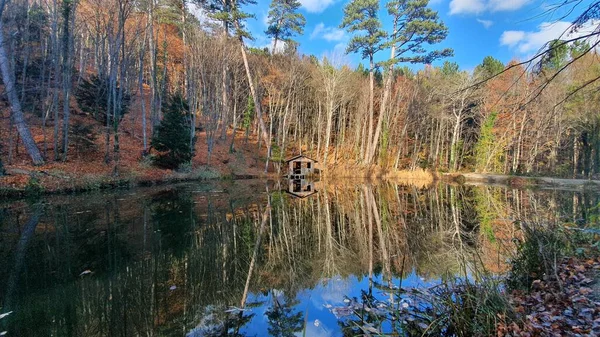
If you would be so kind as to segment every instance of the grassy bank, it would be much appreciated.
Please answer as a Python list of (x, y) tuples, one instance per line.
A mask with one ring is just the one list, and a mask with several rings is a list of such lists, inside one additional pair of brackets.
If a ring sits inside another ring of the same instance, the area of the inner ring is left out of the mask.
[[(480, 258), (469, 258), (465, 253), (461, 272), (443, 277), (439, 284), (427, 287), (402, 288), (402, 284), (389, 290), (395, 294), (390, 300), (379, 301), (368, 291), (363, 291), (362, 302), (354, 306), (356, 317), (361, 318), (350, 327), (355, 334), (382, 336), (394, 335), (407, 336), (594, 336), (600, 335), (600, 295), (599, 291), (600, 261), (598, 232), (595, 225), (581, 227), (536, 225), (519, 223), (509, 270), (505, 275), (495, 275), (486, 270)], [(365, 316), (370, 323), (364, 324)]]

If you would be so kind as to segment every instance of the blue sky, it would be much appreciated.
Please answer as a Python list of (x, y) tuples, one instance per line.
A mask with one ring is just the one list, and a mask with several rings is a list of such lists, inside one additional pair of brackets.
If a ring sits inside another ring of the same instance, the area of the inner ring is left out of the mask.
[[(454, 49), (456, 55), (448, 60), (458, 63), (463, 70), (471, 70), (482, 61), (484, 57), (490, 55), (506, 63), (512, 59), (525, 59), (533, 55), (548, 41), (559, 37), (567, 30), (574, 15), (563, 17), (567, 12), (565, 8), (547, 13), (555, 2), (547, 2), (532, 0), (431, 0), (430, 7), (437, 11), (450, 30), (448, 37), (439, 47), (449, 47)], [(312, 54), (320, 58), (325, 55), (343, 54), (350, 35), (339, 28), (343, 15), (343, 8), (350, 0), (299, 0), (302, 4), (301, 10), (307, 21), (304, 34), (295, 38), (300, 44), (300, 52), (304, 54)], [(247, 25), (256, 39), (249, 44), (259, 47), (269, 46), (270, 42), (264, 34), (270, 0), (257, 0), (258, 4), (247, 8), (257, 17), (248, 21)], [(381, 18), (386, 30), (391, 31), (391, 22), (384, 9), (386, 1), (381, 1)], [(348, 55), (343, 59), (354, 66), (361, 62), (359, 55)], [(581, 13), (589, 4), (589, 0), (585, 0), (575, 9), (574, 14)], [(383, 52), (378, 56), (381, 60), (389, 57), (389, 52)], [(587, 32), (594, 27), (594, 23), (590, 22)], [(572, 34), (583, 34), (586, 30)], [(439, 64), (444, 61), (439, 61), (433, 64)], [(418, 69), (422, 66), (411, 66)]]

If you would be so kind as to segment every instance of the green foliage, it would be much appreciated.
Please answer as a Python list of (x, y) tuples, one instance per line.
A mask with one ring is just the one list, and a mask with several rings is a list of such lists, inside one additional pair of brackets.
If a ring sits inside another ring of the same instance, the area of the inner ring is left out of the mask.
[(565, 245), (565, 239), (562, 232), (556, 229), (534, 225), (520, 224), (524, 234), (523, 242), (519, 244), (516, 255), (511, 262), (511, 268), (505, 284), (511, 289), (530, 289), (533, 281), (545, 277), (551, 279), (555, 277), (556, 263), (561, 255)]
[(459, 65), (455, 62), (445, 61), (441, 69), (441, 73), (445, 76), (451, 76), (456, 75), (459, 71)]
[(279, 146), (277, 145), (275, 141), (274, 140), (271, 146), (271, 153), (270, 160), (273, 162), (278, 162), (282, 163), (285, 162), (285, 155)]
[(160, 153), (154, 158), (154, 162), (157, 166), (170, 169), (176, 169), (181, 165), (190, 161), (193, 157), (193, 145), (190, 141), (190, 126), (188, 120), (189, 108), (186, 100), (181, 95), (177, 94), (169, 98), (163, 109), (164, 113), (164, 118), (156, 129), (155, 135), (152, 139), (152, 147)]
[(389, 61), (393, 64), (406, 62), (413, 63), (430, 63), (441, 58), (449, 57), (453, 55), (453, 49), (445, 49), (428, 51), (425, 47), (428, 45), (433, 45), (442, 42), (448, 36), (448, 29), (440, 19), (437, 12), (427, 7), (428, 5), (428, 0), (394, 0), (387, 3), (388, 12), (399, 25), (396, 32), (391, 37), (384, 47), (397, 46), (395, 58)]
[(235, 36), (239, 38), (245, 38), (252, 39), (252, 35), (245, 27), (243, 23), (247, 18), (254, 18), (254, 15), (243, 11), (242, 8), (248, 5), (252, 5), (256, 4), (256, 0), (238, 0), (234, 2), (233, 1), (211, 0), (197, 0), (199, 4), (206, 12), (211, 19), (222, 22), (226, 29), (235, 28)]
[(253, 119), (253, 115), (255, 111), (255, 106), (253, 98), (250, 96), (248, 96), (247, 104), (246, 108), (244, 112), (242, 126), (244, 129), (249, 130), (250, 127)]
[(491, 336), (496, 334), (497, 326), (505, 316), (511, 318), (515, 316), (507, 296), (502, 291), (498, 280), (486, 275), (479, 277), (478, 282), (472, 282), (468, 278), (460, 279), (451, 279), (434, 288), (428, 293), (423, 294), (422, 302), (430, 304), (422, 308), (415, 308), (416, 316), (423, 324), (407, 323), (407, 331), (412, 331), (408, 335), (423, 336)]
[(496, 138), (493, 131), (497, 117), (497, 113), (493, 111), (485, 120), (481, 128), (479, 138), (474, 148), (476, 171), (486, 171), (490, 169), (495, 170), (501, 170), (503, 165), (503, 159), (501, 151), (495, 151), (496, 145)]
[(483, 59), (482, 64), (477, 66), (475, 70), (475, 74), (482, 76), (484, 78), (489, 78), (494, 76), (498, 74), (504, 70), (504, 64), (500, 61), (491, 56), (487, 56)]
[(588, 42), (584, 40), (576, 40), (571, 44), (569, 48), (570, 50), (570, 54), (571, 58), (576, 58), (590, 51), (590, 46)]
[[(106, 123), (107, 106), (109, 97), (109, 83), (108, 79), (100, 77), (96, 75), (92, 75), (89, 79), (83, 79), (81, 84), (75, 92), (75, 97), (81, 110), (86, 113), (91, 114), (96, 119), (104, 124)], [(124, 92), (121, 104), (120, 103), (121, 109), (118, 113), (119, 119), (119, 123), (128, 111), (131, 100), (131, 96)], [(119, 91), (118, 83), (116, 90)]]
[(37, 178), (33, 176), (31, 176), (28, 181), (26, 186), (25, 187), (25, 194), (30, 197), (37, 197), (43, 194), (44, 189)]
[(497, 205), (503, 204), (501, 199), (502, 193), (498, 190), (491, 190), (481, 188), (483, 189), (474, 189), (474, 203), (477, 214), (477, 218), (479, 225), (480, 232), (492, 243), (496, 242), (496, 239), (493, 228), (493, 221), (501, 217), (498, 213)]
[(249, 47), (247, 48), (249, 53), (260, 56), (269, 56), (270, 54), (270, 52), (268, 48), (267, 47), (261, 48), (251, 47)]
[(569, 52), (569, 48), (566, 42), (561, 40), (553, 40), (548, 43), (548, 51), (545, 53), (540, 62), (541, 70), (545, 70), (558, 71), (565, 65), (568, 60)]
[(347, 48), (347, 53), (355, 53), (360, 52), (363, 59), (367, 58), (372, 59), (375, 53), (382, 49), (382, 41), (388, 35), (381, 29), (382, 25), (378, 18), (379, 0), (352, 0), (344, 9), (344, 17), (340, 28), (345, 28), (351, 33), (364, 32), (364, 34), (358, 34), (353, 36), (350, 41)]
[(268, 16), (268, 28), (265, 33), (270, 38), (287, 42), (291, 40), (291, 37), (295, 34), (302, 35), (304, 31), (304, 26), (306, 23), (305, 17), (300, 13), (298, 13), (301, 3), (297, 0), (272, 0)]

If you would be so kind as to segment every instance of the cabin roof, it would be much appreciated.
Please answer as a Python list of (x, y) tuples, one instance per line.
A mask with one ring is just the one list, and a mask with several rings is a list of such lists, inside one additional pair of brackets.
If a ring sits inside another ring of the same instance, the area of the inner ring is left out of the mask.
[(318, 192), (315, 190), (314, 190), (310, 192), (291, 192), (287, 190), (285, 190), (285, 192), (297, 198), (303, 199), (313, 195)]
[(303, 158), (307, 159), (313, 162), (319, 162), (316, 160), (311, 158), (304, 155), (297, 155), (293, 157), (287, 160), (286, 159), (286, 163), (290, 163), (288, 162), (294, 161), (298, 159)]

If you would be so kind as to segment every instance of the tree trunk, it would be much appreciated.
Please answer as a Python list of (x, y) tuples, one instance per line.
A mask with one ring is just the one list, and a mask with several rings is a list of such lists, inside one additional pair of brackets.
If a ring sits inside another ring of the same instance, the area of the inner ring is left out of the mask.
[[(244, 44), (242, 39), (240, 36), (240, 46), (245, 69), (248, 80), (250, 90), (254, 101), (255, 109), (259, 125), (261, 138), (268, 144), (269, 138), (262, 115), (261, 103), (256, 89), (254, 85), (253, 78), (250, 70), (247, 56)], [(236, 29), (240, 30), (239, 29), (239, 25), (240, 24), (236, 23)]]
[(63, 91), (63, 149), (62, 160), (67, 161), (69, 135), (70, 103), (71, 85), (71, 37), (72, 33), (70, 27), (71, 22), (74, 18), (74, 5), (69, 1), (63, 1), (63, 6), (66, 6), (63, 10), (63, 67), (62, 71)]
[[(380, 108), (380, 112), (375, 132), (374, 137), (371, 141), (370, 156), (368, 159), (368, 163), (371, 163), (375, 154), (376, 149), (378, 145), (379, 137), (381, 131), (383, 118), (386, 111), (389, 99), (391, 92), (391, 88), (394, 76), (393, 73), (394, 68), (393, 64), (389, 64), (388, 70), (384, 86), (384, 91), (382, 100)], [(395, 58), (396, 48), (396, 44), (392, 44), (390, 61)], [(395, 36), (397, 32), (397, 18), (394, 22), (394, 32), (392, 36)]]
[[(9, 66), (9, 62), (5, 50), (3, 25), (0, 16), (0, 69), (2, 74), (2, 78), (11, 108), (12, 114), (11, 114), (13, 122), (34, 165), (41, 165), (45, 163), (36, 145), (32, 135), (24, 117), (20, 102), (17, 96), (15, 84), (12, 77), (12, 72)], [(0, 8), (0, 12), (3, 12), (4, 2), (2, 2), (2, 6)]]
[(370, 165), (372, 160), (372, 155), (371, 153), (373, 137), (374, 101), (374, 64), (373, 55), (369, 55), (370, 60), (369, 83), (369, 107), (368, 130), (366, 144), (365, 159), (365, 164)]

